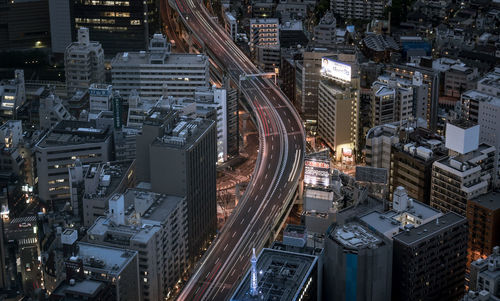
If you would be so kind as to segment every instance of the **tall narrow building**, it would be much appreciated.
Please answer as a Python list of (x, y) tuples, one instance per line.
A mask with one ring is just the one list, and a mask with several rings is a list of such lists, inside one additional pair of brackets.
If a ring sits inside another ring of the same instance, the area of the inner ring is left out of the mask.
[(199, 254), (207, 242), (211, 240), (216, 231), (216, 171), (217, 149), (216, 126), (213, 120), (205, 119), (180, 117), (177, 112), (156, 110), (145, 120), (141, 135), (137, 136), (137, 177), (139, 181), (151, 182), (152, 191), (186, 197), (188, 220), (188, 235), (190, 256), (191, 260)]

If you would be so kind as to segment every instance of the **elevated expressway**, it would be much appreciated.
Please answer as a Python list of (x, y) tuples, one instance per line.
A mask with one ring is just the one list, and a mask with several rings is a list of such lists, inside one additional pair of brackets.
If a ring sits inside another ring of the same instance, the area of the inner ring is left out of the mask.
[(197, 265), (196, 270), (179, 296), (177, 300), (225, 300), (229, 298), (248, 268), (253, 247), (259, 250), (274, 238), (291, 207), (303, 166), (305, 147), (305, 134), (300, 117), (287, 98), (271, 80), (260, 77), (241, 78), (242, 75), (260, 72), (235, 44), (222, 27), (213, 19), (199, 0), (169, 0), (170, 7), (176, 10), (190, 35), (194, 36), (197, 40), (210, 55), (211, 59), (222, 64), (227, 76), (238, 86), (253, 111), (259, 128), (259, 154), (253, 175), (245, 193), (237, 207), (215, 240)]

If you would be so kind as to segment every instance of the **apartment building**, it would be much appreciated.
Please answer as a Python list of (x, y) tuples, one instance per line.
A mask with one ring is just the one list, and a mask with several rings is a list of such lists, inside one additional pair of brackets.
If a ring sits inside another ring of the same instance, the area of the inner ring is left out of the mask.
[(279, 26), (280, 24), (278, 18), (256, 18), (254, 19), (250, 19), (250, 32), (249, 39), (251, 55), (254, 60), (257, 58), (257, 47), (268, 48), (279, 48), (280, 45), (279, 41)]
[(90, 41), (89, 31), (88, 28), (82, 27), (78, 31), (77, 41), (70, 44), (67, 47), (64, 54), (64, 58), (66, 85), (68, 95), (71, 96), (75, 94), (77, 90), (85, 90), (89, 88), (92, 83), (104, 83), (105, 79), (104, 56), (103, 48), (99, 42)]
[(151, 100), (158, 100), (161, 96), (184, 97), (193, 97), (195, 91), (197, 87), (204, 87), (208, 86), (209, 74), (209, 61), (206, 55), (198, 54), (183, 54), (171, 53), (171, 45), (167, 41), (166, 37), (160, 34), (155, 34), (150, 42), (148, 51), (132, 52), (123, 52), (119, 53), (112, 59), (111, 64), (112, 84), (114, 89), (120, 91), (120, 95), (125, 98), (131, 95), (132, 90), (136, 90), (142, 99)]
[(185, 198), (156, 193), (138, 188), (129, 189), (123, 194), (115, 194), (109, 198), (109, 212), (107, 217), (98, 217), (87, 233), (88, 242), (93, 245), (104, 245), (127, 250), (133, 250), (138, 252), (138, 264), (139, 289), (140, 297), (135, 300), (147, 301), (164, 300), (169, 294), (177, 282), (186, 271), (188, 250), (187, 241), (187, 207)]
[(18, 109), (26, 102), (26, 95), (24, 74), (24, 70), (15, 70), (14, 75), (14, 79), (0, 81), (0, 117), (3, 119), (9, 119), (16, 118)]
[(385, 0), (374, 0), (364, 1), (358, 0), (354, 1), (338, 0), (334, 0), (330, 2), (330, 10), (338, 14), (342, 17), (346, 19), (356, 19), (369, 20), (377, 18), (382, 18), (386, 4)]

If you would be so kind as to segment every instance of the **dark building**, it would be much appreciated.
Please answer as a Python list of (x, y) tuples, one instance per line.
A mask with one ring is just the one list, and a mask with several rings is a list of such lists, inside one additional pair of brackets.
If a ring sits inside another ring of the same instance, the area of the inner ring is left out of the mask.
[(119, 52), (128, 51), (137, 51), (146, 50), (149, 41), (149, 37), (160, 31), (159, 7), (158, 9), (159, 1), (154, 0), (138, 1), (123, 0), (119, 1), (111, 1), (99, 0), (95, 1), (85, 0), (74, 0), (73, 12), (75, 31), (82, 27), (88, 27), (93, 40), (100, 42), (107, 55), (114, 55)]
[(399, 186), (404, 186), (410, 197), (426, 204), (430, 204), (431, 179), (433, 162), (446, 156), (448, 151), (444, 148), (444, 144), (439, 135), (432, 134), (429, 130), (422, 128), (418, 128), (412, 132), (405, 131), (399, 135), (404, 135), (407, 137), (401, 137), (400, 142), (392, 146), (391, 157), (391, 171), (390, 182), (391, 198), (394, 189)]
[(298, 51), (292, 49), (287, 50), (282, 50), (279, 76), (281, 81), (280, 87), (283, 92), (288, 98), (292, 104), (295, 104), (296, 76), (296, 61), (302, 59), (302, 54)]
[(50, 46), (50, 29), (49, 6), (48, 0), (26, 0), (22, 1), (0, 0), (0, 50), (8, 50), (24, 48), (40, 48)]
[(185, 196), (187, 200), (188, 216), (188, 234), (190, 258), (193, 259), (211, 239), (216, 231), (216, 140), (216, 126), (213, 120), (180, 117), (175, 111), (154, 111), (144, 122), (142, 134), (137, 137), (137, 177), (139, 181), (151, 182), (151, 191), (179, 196)]
[(406, 226), (405, 231), (393, 237), (393, 249), (392, 300), (397, 301), (428, 300), (457, 300), (464, 295), (464, 285), (466, 262), (467, 234), (467, 226), (465, 218), (453, 212), (449, 212), (435, 220), (423, 224), (416, 228)]
[(467, 203), (466, 216), (469, 223), (468, 256), (467, 262), (468, 266), (474, 261), (480, 259), (485, 259), (492, 251), (494, 247), (500, 245), (500, 191), (493, 191), (486, 194), (481, 195), (473, 199), (468, 200)]

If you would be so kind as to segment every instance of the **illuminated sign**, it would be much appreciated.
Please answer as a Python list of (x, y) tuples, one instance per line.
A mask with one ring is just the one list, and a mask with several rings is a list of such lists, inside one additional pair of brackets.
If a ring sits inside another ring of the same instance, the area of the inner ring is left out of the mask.
[(351, 80), (351, 66), (343, 63), (338, 62), (328, 58), (322, 58), (321, 75), (335, 79), (350, 82)]
[(329, 160), (322, 160), (313, 159), (309, 160), (305, 160), (304, 175), (304, 184), (308, 185), (328, 187), (330, 184), (330, 164)]

